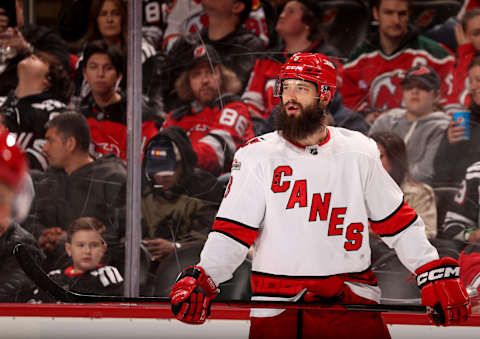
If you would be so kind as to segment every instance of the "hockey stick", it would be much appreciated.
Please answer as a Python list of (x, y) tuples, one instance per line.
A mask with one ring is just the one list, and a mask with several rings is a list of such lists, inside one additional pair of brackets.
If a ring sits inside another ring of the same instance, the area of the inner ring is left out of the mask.
[[(169, 303), (171, 299), (163, 297), (134, 297), (114, 296), (90, 295), (78, 293), (66, 290), (53, 281), (33, 259), (26, 248), (23, 244), (18, 244), (13, 248), (13, 253), (21, 267), (33, 282), (43, 290), (50, 294), (58, 300), (67, 303), (116, 303), (149, 304)], [(214, 302), (213, 305), (217, 306), (247, 308), (265, 308), (288, 309), (305, 309), (326, 310), (330, 311), (339, 310), (345, 310), (385, 312), (420, 313), (426, 313), (426, 307), (421, 305), (390, 304), (386, 305), (378, 304), (327, 304), (277, 301), (244, 301)]]

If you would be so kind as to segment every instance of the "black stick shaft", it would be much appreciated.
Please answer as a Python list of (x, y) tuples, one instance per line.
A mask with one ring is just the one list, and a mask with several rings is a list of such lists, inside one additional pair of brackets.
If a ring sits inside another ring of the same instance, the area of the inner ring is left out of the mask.
[[(14, 249), (13, 252), (23, 270), (35, 283), (39, 287), (60, 301), (68, 303), (119, 303), (142, 304), (152, 304), (169, 303), (171, 299), (163, 297), (135, 297), (113, 296), (91, 295), (82, 294), (66, 290), (53, 281), (33, 259), (26, 248), (23, 244), (17, 244)], [(426, 307), (421, 305), (387, 304), (332, 304), (274, 301), (263, 301), (253, 300), (251, 301), (242, 301), (214, 302), (213, 306), (224, 307), (247, 308), (300, 309), (308, 309), (332, 311), (349, 310), (361, 311), (384, 312), (426, 313)]]

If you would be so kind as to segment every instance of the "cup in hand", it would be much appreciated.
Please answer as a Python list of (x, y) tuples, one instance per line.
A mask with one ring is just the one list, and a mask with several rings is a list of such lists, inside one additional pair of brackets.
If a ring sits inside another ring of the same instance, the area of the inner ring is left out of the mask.
[(470, 111), (459, 111), (457, 112), (453, 112), (452, 117), (453, 120), (457, 122), (459, 127), (463, 127), (465, 129), (465, 133), (461, 138), (468, 140), (470, 136)]

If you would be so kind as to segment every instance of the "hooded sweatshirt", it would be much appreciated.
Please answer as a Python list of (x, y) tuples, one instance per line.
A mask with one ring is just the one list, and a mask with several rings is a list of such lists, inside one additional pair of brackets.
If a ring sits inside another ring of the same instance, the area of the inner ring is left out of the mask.
[(197, 240), (204, 240), (209, 232), (224, 192), (224, 186), (210, 173), (195, 167), (197, 160), (197, 156), (185, 131), (181, 127), (173, 126), (162, 131), (153, 137), (147, 145), (144, 155), (148, 152), (155, 140), (165, 135), (169, 137), (177, 148), (180, 154), (183, 173), (176, 186), (167, 191), (154, 187), (152, 183), (147, 177), (145, 169), (145, 161), (142, 167), (144, 183), (142, 198), (143, 235), (147, 238), (162, 238), (179, 243)]
[(415, 180), (429, 184), (432, 182), (434, 170), (433, 167), (433, 160), (437, 152), (438, 147), (444, 134), (450, 119), (446, 113), (439, 111), (433, 112), (422, 118), (412, 121), (406, 119), (406, 109), (402, 108), (393, 109), (377, 118), (369, 131), (369, 135), (380, 132), (390, 131), (400, 136), (404, 141), (406, 145), (410, 173)]

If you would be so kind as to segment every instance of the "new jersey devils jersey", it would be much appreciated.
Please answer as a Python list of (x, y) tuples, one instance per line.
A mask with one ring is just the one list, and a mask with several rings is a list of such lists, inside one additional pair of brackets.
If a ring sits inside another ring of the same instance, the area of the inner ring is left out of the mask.
[(452, 73), (455, 57), (446, 48), (422, 35), (418, 35), (410, 40), (403, 48), (391, 55), (386, 55), (379, 46), (372, 43), (365, 43), (357, 48), (352, 54), (350, 61), (343, 66), (343, 82), (341, 90), (345, 105), (355, 111), (363, 112), (374, 111), (383, 111), (402, 106), (402, 88), (401, 83), (408, 68), (421, 64), (426, 64), (433, 68), (443, 80), (441, 89), (442, 105), (453, 90)]
[[(277, 131), (254, 139), (236, 153), (232, 168), (230, 181), (212, 229), (201, 255), (200, 265), (209, 273), (217, 284), (230, 279), (234, 270), (242, 263), (250, 246), (254, 244), (251, 281), (253, 297), (257, 299), (266, 298), (291, 299), (305, 288), (325, 295), (334, 291), (339, 281), (344, 282), (357, 294), (368, 299), (379, 300), (379, 290), (375, 277), (370, 268), (369, 228), (380, 236), (388, 246), (395, 248), (401, 261), (412, 271), (424, 264), (438, 257), (437, 251), (426, 239), (423, 220), (404, 201), (402, 192), (382, 166), (376, 143), (360, 133), (340, 128), (328, 127), (328, 136), (321, 144), (305, 147), (287, 141)], [(254, 311), (252, 316), (270, 316), (275, 314), (266, 310)]]
[(457, 51), (458, 57), (453, 73), (452, 91), (448, 97), (446, 105), (444, 105), (444, 109), (448, 112), (452, 112), (456, 110), (462, 110), (470, 105), (471, 99), (469, 93), (469, 89), (468, 68), (471, 62), (477, 55), (472, 43), (458, 45)]
[(163, 125), (163, 129), (172, 126), (178, 126), (184, 129), (188, 134), (194, 150), (197, 154), (198, 158), (197, 166), (217, 175), (229, 170), (235, 152), (239, 146), (254, 136), (250, 116), (247, 107), (240, 101), (233, 96), (225, 95), (216, 102), (212, 107), (206, 106), (201, 107), (195, 104), (181, 111), (175, 111), (170, 113)]

